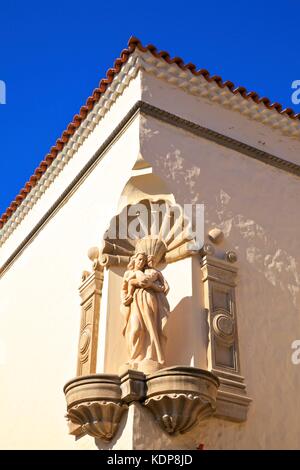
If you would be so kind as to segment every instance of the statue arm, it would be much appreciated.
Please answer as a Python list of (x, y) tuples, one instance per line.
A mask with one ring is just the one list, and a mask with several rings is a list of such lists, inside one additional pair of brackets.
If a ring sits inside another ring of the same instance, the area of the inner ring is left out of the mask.
[(164, 277), (161, 272), (159, 272), (159, 276), (158, 278), (160, 282), (163, 287), (163, 290), (162, 291), (167, 295), (170, 289), (169, 285), (165, 278)]
[(167, 294), (169, 290), (169, 286), (167, 282), (164, 278), (161, 272), (159, 271), (157, 271), (158, 276), (157, 279), (159, 282), (160, 283), (152, 282), (150, 288), (156, 292), (163, 293)]
[(167, 281), (164, 279), (164, 293), (167, 295), (169, 293), (170, 287)]
[(124, 275), (123, 280), (121, 291), (121, 301), (123, 305), (127, 307), (128, 306), (132, 303), (134, 291), (136, 287), (139, 287), (139, 283), (137, 279), (135, 277), (135, 273), (132, 271), (126, 271)]
[(164, 289), (162, 285), (158, 285), (154, 283), (151, 284), (151, 289), (155, 291), (156, 292), (164, 292)]
[(130, 275), (130, 271), (126, 271), (123, 277), (122, 285), (121, 290), (121, 297), (122, 303), (125, 298), (128, 292), (128, 279)]

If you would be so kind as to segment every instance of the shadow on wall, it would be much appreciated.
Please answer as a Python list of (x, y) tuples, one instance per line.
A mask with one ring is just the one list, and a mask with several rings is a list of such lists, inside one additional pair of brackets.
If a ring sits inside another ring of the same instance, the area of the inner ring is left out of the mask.
[[(265, 401), (263, 406), (267, 406), (267, 401), (273, 407), (274, 401), (265, 399), (267, 394), (274, 400), (280, 397), (279, 402), (284, 401), (290, 387), (295, 388), (295, 379), (300, 386), (300, 375), (291, 360), (292, 351), (291, 346), (293, 340), (300, 339), (299, 309), (294, 305), (293, 298), (290, 294), (289, 286), (277, 285), (267, 280), (264, 272), (260, 272), (255, 264), (251, 264), (241, 257), (241, 262), (243, 269), (239, 271), (238, 286), (236, 291), (239, 338), (242, 372), (246, 376), (250, 396), (257, 395), (257, 399)], [(276, 387), (265, 387), (266, 380), (276, 383)], [(252, 389), (253, 384), (257, 386)]]
[[(184, 297), (170, 313), (168, 321), (167, 331), (166, 360), (166, 367), (177, 365), (188, 365), (194, 367), (207, 368), (206, 357), (203, 359), (200, 350), (207, 347), (207, 327), (205, 310), (199, 306), (197, 310), (195, 310), (194, 298), (190, 297)], [(202, 342), (205, 337), (205, 344)]]
[[(254, 400), (252, 406), (261, 423), (268, 423), (269, 435), (258, 433), (258, 449), (271, 438), (271, 429), (282, 429), (288, 424), (294, 423), (294, 430), (299, 429), (295, 415), (295, 399), (286, 400), (300, 385), (300, 366), (293, 365), (291, 359), (292, 352), (291, 345), (292, 341), (300, 338), (300, 265), (299, 208), (300, 193), (299, 178), (222, 146), (194, 136), (148, 117), (144, 124), (146, 131), (142, 143), (142, 152), (146, 160), (153, 165), (153, 171), (165, 179), (179, 204), (190, 203), (205, 203), (205, 233), (213, 226), (221, 227), (225, 235), (221, 250), (234, 249), (238, 255), (237, 311), (242, 373), (246, 378), (249, 394)], [(185, 325), (182, 314), (174, 310), (179, 327), (172, 325), (170, 337), (179, 331), (179, 348), (184, 347)], [(291, 430), (285, 429), (277, 435), (285, 446), (289, 435), (291, 440)], [(184, 352), (186, 359), (189, 354)]]

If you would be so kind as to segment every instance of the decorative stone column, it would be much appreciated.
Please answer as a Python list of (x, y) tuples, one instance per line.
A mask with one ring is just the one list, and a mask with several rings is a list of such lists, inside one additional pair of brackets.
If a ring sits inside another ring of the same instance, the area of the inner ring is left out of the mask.
[(103, 280), (103, 267), (96, 263), (94, 263), (94, 270), (92, 273), (84, 272), (82, 277), (83, 281), (79, 289), (81, 300), (81, 314), (80, 333), (77, 363), (77, 376), (96, 373), (96, 365), (98, 341), (99, 319)]
[(246, 420), (248, 407), (251, 400), (247, 396), (244, 378), (241, 374), (238, 339), (237, 314), (235, 295), (237, 268), (230, 262), (222, 260), (207, 254), (202, 259), (201, 269), (203, 274), (204, 296), (204, 306), (207, 312), (209, 329), (208, 358), (208, 369), (216, 375), (220, 381), (220, 386), (217, 398), (217, 408), (215, 416), (218, 417), (240, 422)]

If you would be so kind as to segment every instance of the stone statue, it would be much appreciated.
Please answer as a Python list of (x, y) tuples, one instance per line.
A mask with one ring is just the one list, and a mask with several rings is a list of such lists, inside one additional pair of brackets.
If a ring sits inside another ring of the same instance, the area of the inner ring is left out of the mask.
[(128, 368), (141, 370), (147, 373), (157, 370), (163, 366), (165, 362), (165, 356), (164, 352), (166, 340), (166, 324), (170, 309), (166, 296), (169, 290), (169, 287), (161, 272), (155, 268), (156, 260), (155, 255), (148, 255), (144, 252), (138, 252), (132, 256), (125, 273), (123, 279), (121, 301), (122, 299), (121, 312), (124, 316), (125, 323), (123, 331), (127, 345), (129, 356)]
[[(90, 250), (90, 259), (98, 266), (109, 268), (113, 266), (127, 266), (127, 270), (124, 275), (122, 284), (121, 311), (125, 321), (123, 331), (129, 355), (129, 362), (124, 365), (128, 368), (150, 374), (165, 366), (166, 325), (170, 310), (167, 298), (169, 287), (158, 267), (161, 263), (165, 265), (195, 254), (199, 254), (199, 245), (196, 241), (192, 222), (180, 205), (159, 198), (154, 200), (145, 198), (136, 203), (127, 205), (112, 220), (108, 230), (104, 234), (100, 250)], [(124, 366), (119, 370), (124, 371)]]

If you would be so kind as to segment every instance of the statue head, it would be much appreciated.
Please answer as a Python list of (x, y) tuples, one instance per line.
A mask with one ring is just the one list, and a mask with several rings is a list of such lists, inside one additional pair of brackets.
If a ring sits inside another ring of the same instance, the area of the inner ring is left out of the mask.
[[(163, 259), (167, 251), (167, 247), (165, 241), (156, 237), (148, 236), (138, 240), (136, 244), (136, 252), (141, 254), (141, 252), (146, 254), (148, 258), (148, 263), (149, 267), (154, 267), (154, 266), (159, 264)], [(150, 260), (151, 266), (149, 264), (149, 258)]]
[(143, 270), (145, 267), (147, 263), (147, 256), (145, 252), (137, 252), (132, 256), (128, 265), (128, 269), (139, 270)]

